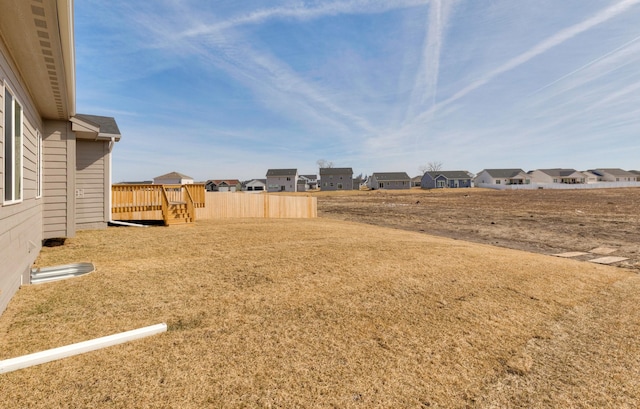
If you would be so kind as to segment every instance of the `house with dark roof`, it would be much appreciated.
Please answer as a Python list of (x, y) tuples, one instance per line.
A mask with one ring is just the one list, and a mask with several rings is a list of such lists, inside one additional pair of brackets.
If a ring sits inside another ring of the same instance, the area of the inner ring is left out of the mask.
[(153, 184), (164, 184), (168, 185), (175, 184), (173, 185), (193, 184), (194, 180), (193, 178), (184, 174), (174, 171), (160, 176), (154, 177)]
[(267, 190), (267, 180), (265, 179), (254, 179), (243, 183), (242, 188), (243, 191), (250, 192), (263, 192)]
[(616, 168), (599, 168), (589, 171), (595, 174), (599, 177), (599, 181), (612, 182), (633, 182), (637, 181), (637, 175), (631, 172), (622, 169)]
[(640, 171), (638, 170), (631, 170), (628, 172), (630, 172), (636, 175), (636, 181), (640, 182)]
[(305, 175), (299, 175), (297, 183), (298, 185), (298, 191), (307, 191), (314, 190), (318, 188), (318, 184), (317, 175), (311, 174), (307, 174)]
[(297, 190), (298, 173), (297, 169), (269, 169), (266, 174), (267, 184), (267, 192), (296, 192)]
[(482, 187), (482, 185), (522, 185), (531, 183), (531, 176), (521, 169), (484, 169), (476, 175), (476, 176), (473, 180), (475, 186)]
[(472, 186), (472, 178), (468, 171), (428, 171), (423, 174), (420, 184), (420, 187), (424, 189), (441, 188), (467, 188)]
[(320, 180), (320, 190), (325, 191), (353, 190), (353, 169), (349, 167), (347, 168), (319, 168)]
[(374, 172), (369, 178), (366, 186), (373, 190), (380, 189), (411, 189), (411, 179), (406, 172)]
[(205, 183), (205, 190), (212, 192), (235, 192), (241, 190), (241, 182), (237, 179), (227, 179), (223, 180), (217, 179), (219, 180), (207, 180)]
[(111, 151), (121, 137), (116, 121), (111, 117), (76, 113), (74, 36), (73, 25), (73, 0), (41, 1), (3, 0), (0, 15), (0, 142), (0, 160), (2, 167), (0, 176), (0, 313), (5, 309), (10, 299), (21, 285), (30, 283), (32, 265), (39, 253), (43, 240), (74, 237), (77, 230), (105, 228), (111, 217)]
[(532, 183), (541, 184), (583, 184), (587, 182), (586, 177), (583, 173), (573, 169), (552, 168), (554, 169), (539, 169), (528, 172), (532, 179)]

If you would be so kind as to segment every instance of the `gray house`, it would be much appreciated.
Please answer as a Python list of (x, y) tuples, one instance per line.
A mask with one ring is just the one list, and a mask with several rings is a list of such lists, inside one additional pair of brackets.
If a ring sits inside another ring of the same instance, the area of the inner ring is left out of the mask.
[(278, 192), (282, 191), (291, 192), (296, 192), (297, 188), (298, 174), (297, 169), (269, 169), (266, 174), (267, 184), (267, 192)]
[(319, 168), (320, 178), (320, 189), (324, 191), (353, 190), (353, 172), (352, 168)]
[(420, 186), (425, 189), (438, 188), (467, 188), (472, 186), (472, 178), (467, 171), (428, 171), (422, 176)]
[(367, 186), (371, 189), (411, 189), (411, 179), (406, 172), (375, 172), (368, 178)]
[(100, 116), (77, 114), (76, 109), (74, 41), (72, 0), (42, 1), (4, 0), (0, 14), (0, 163), (0, 244), (0, 312), (5, 309), (9, 301), (21, 285), (30, 283), (30, 269), (38, 254), (44, 239), (73, 237), (78, 229), (105, 228), (110, 218), (111, 150), (121, 136), (114, 118)]

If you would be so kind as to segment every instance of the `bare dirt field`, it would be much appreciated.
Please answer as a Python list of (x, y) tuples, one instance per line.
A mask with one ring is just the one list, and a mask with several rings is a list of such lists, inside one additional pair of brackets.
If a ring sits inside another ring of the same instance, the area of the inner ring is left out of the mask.
[[(640, 188), (623, 189), (498, 191), (486, 189), (447, 189), (396, 191), (318, 192), (318, 215), (322, 217), (353, 221), (394, 228), (545, 254), (554, 254), (568, 252), (586, 252), (603, 247), (614, 250), (608, 255), (629, 258), (614, 265), (640, 270)], [(583, 261), (603, 256), (592, 253), (575, 257)]]

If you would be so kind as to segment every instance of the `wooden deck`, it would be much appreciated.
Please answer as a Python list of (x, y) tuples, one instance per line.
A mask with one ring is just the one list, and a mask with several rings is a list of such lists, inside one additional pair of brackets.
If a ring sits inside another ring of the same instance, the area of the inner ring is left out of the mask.
[(205, 207), (205, 189), (204, 184), (170, 185), (137, 184), (114, 184), (112, 188), (112, 220), (126, 221), (135, 220), (154, 220), (163, 221), (165, 225), (184, 224), (193, 223), (196, 218), (196, 209)]

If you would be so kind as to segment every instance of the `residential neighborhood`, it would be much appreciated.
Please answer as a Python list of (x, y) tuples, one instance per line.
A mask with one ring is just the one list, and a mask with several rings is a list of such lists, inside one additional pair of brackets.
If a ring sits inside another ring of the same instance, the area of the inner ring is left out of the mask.
[(490, 168), (484, 169), (475, 174), (466, 170), (447, 170), (427, 171), (411, 178), (407, 172), (375, 172), (368, 176), (359, 175), (354, 177), (353, 167), (320, 167), (317, 174), (300, 174), (297, 168), (267, 169), (265, 177), (246, 180), (234, 179), (211, 179), (201, 182), (194, 182), (194, 178), (176, 171), (154, 177), (152, 181), (141, 181), (119, 182), (119, 184), (186, 184), (199, 183), (204, 184), (206, 192), (245, 192), (249, 193), (334, 191), (357, 190), (405, 190), (413, 188), (432, 189), (449, 189), (479, 187), (502, 190), (509, 189), (590, 189), (622, 187), (640, 187), (640, 171), (615, 168), (597, 168), (581, 171), (570, 168), (546, 168), (527, 171), (520, 168)]

